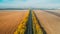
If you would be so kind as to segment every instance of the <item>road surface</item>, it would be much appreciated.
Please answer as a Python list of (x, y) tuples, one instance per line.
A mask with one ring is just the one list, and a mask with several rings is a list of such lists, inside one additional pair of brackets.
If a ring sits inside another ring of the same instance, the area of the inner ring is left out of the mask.
[(23, 22), (21, 22), (17, 29), (14, 33), (15, 34), (45, 34), (45, 31), (44, 33), (40, 25), (39, 24), (34, 12), (31, 10), (29, 10), (29, 13), (26, 18), (24, 18)]
[(32, 10), (28, 11), (30, 12), (29, 15), (26, 27), (27, 27), (25, 34), (33, 34), (33, 27), (32, 16)]

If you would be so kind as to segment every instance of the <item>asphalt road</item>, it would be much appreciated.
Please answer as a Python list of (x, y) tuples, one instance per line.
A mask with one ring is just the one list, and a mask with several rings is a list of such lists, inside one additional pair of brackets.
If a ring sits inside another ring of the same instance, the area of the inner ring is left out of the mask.
[(33, 34), (33, 26), (32, 22), (33, 24), (32, 19), (32, 10), (30, 10), (30, 11), (27, 23), (26, 27), (27, 27), (25, 34)]
[(41, 27), (41, 25), (38, 19), (35, 14), (32, 10), (30, 10), (28, 20), (27, 22), (25, 34), (46, 34), (46, 33), (43, 27)]

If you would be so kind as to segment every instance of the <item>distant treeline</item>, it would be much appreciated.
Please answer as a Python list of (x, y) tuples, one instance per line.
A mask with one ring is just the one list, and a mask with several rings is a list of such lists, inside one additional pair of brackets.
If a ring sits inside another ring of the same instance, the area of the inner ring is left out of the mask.
[(37, 10), (55, 10), (57, 9), (53, 9), (43, 8), (2, 8), (4, 9), (0, 9), (1, 10), (30, 10), (28, 9)]
[(25, 10), (27, 9), (17, 8), (2, 8), (4, 9), (0, 9), (1, 10)]

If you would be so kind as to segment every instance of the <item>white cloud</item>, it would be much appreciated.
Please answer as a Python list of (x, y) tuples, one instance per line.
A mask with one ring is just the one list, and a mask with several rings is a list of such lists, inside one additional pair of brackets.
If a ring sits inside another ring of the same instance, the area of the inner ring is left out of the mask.
[[(42, 8), (51, 8), (60, 7), (60, 3), (58, 4), (51, 3), (50, 0), (28, 0), (24, 1), (18, 0), (9, 0), (11, 1), (7, 0), (3, 0), (5, 1), (2, 3), (0, 3), (0, 8), (13, 8), (11, 7), (16, 8), (25, 8), (29, 7)], [(52, 1), (53, 0), (51, 0), (51, 1)]]

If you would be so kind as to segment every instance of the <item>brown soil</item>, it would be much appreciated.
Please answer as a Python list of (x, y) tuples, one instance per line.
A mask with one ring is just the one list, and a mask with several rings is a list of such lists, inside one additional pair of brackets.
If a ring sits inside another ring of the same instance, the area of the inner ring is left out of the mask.
[(13, 34), (17, 27), (20, 22), (21, 22), (28, 11), (29, 10), (1, 10), (0, 13), (0, 34)]
[(41, 10), (34, 10), (34, 11), (40, 22), (42, 26), (45, 30), (47, 33), (48, 34), (60, 34), (60, 17), (57, 16), (53, 14), (45, 12)]

